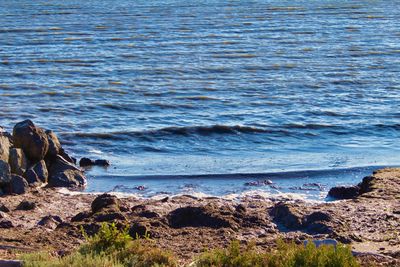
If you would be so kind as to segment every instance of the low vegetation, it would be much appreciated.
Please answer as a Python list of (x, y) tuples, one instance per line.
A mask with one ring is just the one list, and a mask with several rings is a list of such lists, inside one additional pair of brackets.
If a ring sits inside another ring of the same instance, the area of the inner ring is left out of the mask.
[[(130, 267), (179, 266), (178, 262), (171, 253), (166, 252), (156, 248), (149, 238), (141, 239), (132, 239), (128, 234), (127, 229), (120, 230), (113, 224), (103, 224), (99, 232), (95, 235), (91, 237), (86, 236), (87, 242), (79, 248), (76, 252), (64, 257), (52, 256), (47, 253), (26, 254), (21, 257), (26, 267), (120, 267)], [(205, 252), (189, 266), (200, 267), (289, 267), (300, 267), (348, 267), (359, 266), (357, 260), (353, 257), (349, 248), (343, 245), (334, 246), (325, 246), (317, 247), (311, 242), (306, 246), (290, 243), (278, 242), (277, 249), (267, 252), (259, 252), (253, 243), (245, 247), (241, 247), (238, 241), (234, 241), (228, 248), (211, 250)]]
[(307, 246), (301, 245), (297, 245), (293, 243), (286, 243), (282, 241), (278, 241), (278, 245), (276, 250), (268, 252), (258, 252), (253, 244), (249, 245), (242, 250), (238, 241), (234, 241), (227, 249), (217, 249), (209, 251), (200, 256), (197, 262), (197, 267), (206, 267), (210, 266), (221, 267), (228, 267), (232, 266), (239, 267), (355, 267), (360, 265), (352, 254), (350, 249), (346, 246), (340, 244), (335, 248), (333, 245), (316, 247), (313, 242), (308, 242)]

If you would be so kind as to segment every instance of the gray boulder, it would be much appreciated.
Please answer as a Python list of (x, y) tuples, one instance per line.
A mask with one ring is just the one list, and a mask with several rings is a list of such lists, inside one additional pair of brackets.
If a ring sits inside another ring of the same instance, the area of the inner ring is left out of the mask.
[(33, 170), (36, 174), (38, 178), (41, 182), (46, 183), (48, 182), (48, 171), (44, 160), (42, 160), (40, 161), (32, 167)]
[(47, 183), (48, 181), (48, 171), (44, 160), (41, 160), (33, 166), (26, 171), (23, 176), (24, 176), (29, 184), (33, 184), (37, 183), (38, 184), (43, 183)]
[(58, 138), (54, 132), (50, 130), (45, 131), (49, 145), (48, 151), (46, 157), (51, 159), (56, 157), (59, 153), (60, 155), (61, 145)]
[(11, 182), (11, 189), (12, 193), (18, 194), (22, 194), (26, 193), (29, 187), (29, 185), (25, 178), (22, 177), (18, 175), (12, 175)]
[(55, 160), (51, 166), (49, 170), (49, 177), (48, 186), (53, 187), (68, 187), (77, 188), (86, 186), (86, 178), (83, 172), (77, 167), (71, 163), (67, 161), (59, 155), (57, 155)]
[(0, 160), (0, 185), (4, 185), (9, 183), (11, 180), (11, 172), (9, 164), (6, 161)]
[(22, 149), (17, 148), (14, 148), (10, 149), (9, 159), (9, 163), (11, 168), (11, 172), (18, 175), (23, 175), (23, 174), (27, 169), (28, 165), (28, 161)]
[(35, 163), (43, 159), (47, 153), (49, 146), (48, 138), (44, 130), (39, 127), (35, 126), (33, 122), (29, 120), (25, 120), (15, 125), (13, 130), (13, 134), (14, 146), (17, 148), (22, 148), (29, 160)]
[(2, 133), (0, 133), (0, 160), (2, 160), (6, 162), (8, 162), (9, 154), (10, 145), (10, 141), (9, 138)]
[(33, 184), (38, 185), (42, 182), (41, 181), (35, 171), (31, 168), (30, 167), (23, 175), (23, 176), (29, 184)]

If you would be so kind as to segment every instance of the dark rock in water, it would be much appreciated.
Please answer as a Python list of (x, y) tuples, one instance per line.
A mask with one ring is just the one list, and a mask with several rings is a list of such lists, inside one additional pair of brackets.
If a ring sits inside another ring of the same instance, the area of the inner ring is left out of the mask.
[(0, 206), (0, 212), (7, 212), (5, 213), (10, 212), (10, 209), (5, 205), (1, 203)]
[(39, 127), (35, 126), (33, 122), (29, 120), (25, 120), (25, 121), (18, 123), (14, 126), (13, 133), (14, 146), (17, 148), (22, 148), (28, 158), (31, 162), (35, 163), (43, 159), (48, 151), (49, 145), (46, 133)]
[(53, 163), (50, 168), (49, 173), (48, 185), (51, 187), (68, 187), (77, 188), (86, 186), (86, 178), (81, 170), (75, 166), (71, 163), (66, 161), (64, 158), (59, 155), (57, 155), (56, 159)]
[(19, 175), (23, 175), (27, 169), (29, 164), (24, 152), (23, 151), (22, 149), (17, 148), (13, 148), (11, 149), (10, 150), (9, 158), (9, 162), (11, 169), (11, 173), (13, 173)]
[(59, 224), (62, 223), (62, 219), (58, 216), (55, 216), (50, 215), (43, 217), (38, 223), (39, 226), (42, 226), (46, 228), (53, 229), (53, 230), (56, 229)]
[(167, 217), (169, 225), (173, 228), (192, 227), (206, 227), (215, 228), (232, 227), (233, 225), (231, 221), (223, 217), (219, 211), (209, 206), (199, 207), (189, 206), (176, 209), (169, 213)]
[(141, 185), (134, 188), (140, 191), (143, 191), (147, 188), (145, 186)]
[(9, 158), (9, 152), (11, 144), (10, 143), (9, 138), (2, 133), (0, 133), (0, 160), (5, 161), (3, 162), (8, 162)]
[(290, 230), (294, 230), (299, 229), (303, 226), (302, 224), (301, 215), (296, 211), (294, 207), (291, 207), (287, 204), (281, 202), (277, 204), (270, 210), (269, 214), (274, 218), (274, 221)]
[(101, 159), (97, 159), (99, 160), (95, 160), (95, 162), (94, 162), (96, 166), (99, 166), (106, 167), (110, 166), (110, 162), (107, 160)]
[(109, 222), (117, 220), (126, 221), (126, 218), (122, 213), (118, 212), (108, 212), (110, 213), (105, 212), (103, 213), (98, 213), (94, 216), (94, 220), (97, 222)]
[(13, 228), (15, 227), (13, 223), (11, 223), (13, 222), (7, 219), (0, 219), (0, 228), (7, 228), (5, 229)]
[(6, 162), (2, 160), (0, 160), (0, 185), (4, 185), (9, 183), (11, 180), (11, 172), (10, 165)]
[(88, 158), (84, 158), (86, 157), (82, 158), (79, 162), (79, 164), (81, 167), (85, 167), (92, 166), (96, 163), (94, 161)]
[(39, 161), (36, 165), (32, 167), (33, 170), (36, 174), (39, 180), (44, 183), (47, 183), (48, 179), (48, 171), (44, 160)]
[(77, 214), (73, 217), (71, 218), (71, 222), (79, 222), (91, 217), (92, 213), (90, 212), (85, 211), (81, 212)]
[(129, 230), (129, 234), (133, 239), (144, 237), (152, 237), (152, 235), (150, 231), (149, 230), (150, 227), (144, 223), (136, 222), (132, 224)]
[(22, 176), (16, 175), (12, 175), (11, 182), (11, 192), (17, 194), (23, 194), (27, 192), (29, 188), (29, 185), (27, 181)]
[(107, 167), (111, 165), (110, 164), (108, 160), (100, 159), (94, 161), (91, 159), (84, 157), (79, 161), (79, 165), (82, 167), (99, 166), (103, 167)]
[(50, 158), (50, 159), (54, 158), (59, 154), (61, 149), (61, 145), (56, 135), (53, 131), (49, 130), (48, 130), (44, 133), (46, 133), (48, 142), (49, 144), (48, 152), (47, 153), (46, 158)]
[(16, 208), (18, 210), (26, 210), (24, 211), (32, 210), (36, 208), (36, 203), (31, 201), (27, 201), (25, 200), (21, 202)]
[(94, 213), (107, 209), (119, 210), (120, 203), (119, 199), (115, 196), (108, 194), (103, 194), (95, 198), (91, 205), (92, 212)]
[(356, 198), (360, 193), (360, 187), (358, 186), (347, 186), (349, 187), (343, 186), (337, 186), (339, 187), (334, 187), (329, 190), (328, 195), (328, 196), (332, 197), (336, 199), (349, 199)]

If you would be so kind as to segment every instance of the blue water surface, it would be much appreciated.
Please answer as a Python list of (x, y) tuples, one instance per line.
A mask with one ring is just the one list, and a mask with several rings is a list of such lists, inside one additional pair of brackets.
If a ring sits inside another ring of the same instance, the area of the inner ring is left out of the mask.
[[(397, 1), (298, 0), (284, 1), (271, 0), (257, 1), (109, 0), (41, 0), (1, 0), (0, 5), (0, 124), (10, 131), (16, 122), (29, 118), (39, 125), (57, 132), (66, 149), (74, 155), (109, 159), (113, 166), (106, 171), (92, 170), (89, 190), (110, 190), (117, 185), (136, 186), (135, 177), (166, 176), (171, 180), (178, 175), (269, 173), (308, 170), (342, 170), (354, 167), (399, 165), (400, 161), (398, 141), (400, 130), (400, 9)], [(363, 174), (351, 176), (344, 171), (329, 184), (358, 182)], [(197, 178), (201, 186), (212, 184), (213, 179)], [(131, 177), (122, 182), (112, 177)], [(203, 192), (222, 194), (218, 191), (199, 190)], [(161, 180), (152, 186), (163, 184)]]

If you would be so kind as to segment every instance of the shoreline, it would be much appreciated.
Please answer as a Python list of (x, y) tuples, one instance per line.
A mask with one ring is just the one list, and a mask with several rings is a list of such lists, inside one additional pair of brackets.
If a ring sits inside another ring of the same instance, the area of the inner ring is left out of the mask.
[[(115, 222), (122, 225), (127, 225), (137, 233), (148, 231), (158, 247), (174, 252), (183, 263), (187, 263), (206, 248), (226, 246), (232, 240), (238, 240), (245, 243), (254, 240), (258, 249), (272, 248), (278, 238), (300, 242), (310, 239), (333, 239), (351, 245), (357, 257), (363, 261), (374, 261), (387, 266), (397, 266), (400, 262), (400, 238), (398, 230), (400, 226), (400, 169), (391, 168), (375, 171), (369, 182), (369, 191), (351, 199), (317, 203), (299, 200), (281, 200), (256, 197), (248, 197), (237, 201), (218, 198), (198, 198), (191, 196), (167, 197), (159, 200), (109, 196), (118, 204), (104, 207), (101, 211), (94, 212), (91, 208), (93, 200), (104, 195), (86, 193), (80, 194), (65, 194), (58, 189), (46, 188), (37, 188), (23, 195), (8, 195), (0, 198), (0, 203), (8, 208), (8, 212), (1, 211), (2, 220), (12, 221), (12, 227), (0, 229), (1, 242), (0, 249), (0, 257), (12, 259), (17, 256), (17, 251), (34, 251), (47, 250), (61, 255), (67, 253), (84, 241), (79, 228), (82, 227), (89, 233), (94, 233), (102, 222)], [(30, 210), (15, 209), (23, 201), (35, 202), (35, 207)]]

